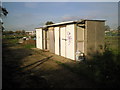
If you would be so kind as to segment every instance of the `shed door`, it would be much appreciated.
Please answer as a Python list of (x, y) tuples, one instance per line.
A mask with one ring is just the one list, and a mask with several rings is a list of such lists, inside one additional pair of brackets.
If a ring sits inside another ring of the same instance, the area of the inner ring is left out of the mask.
[(54, 31), (55, 30), (51, 29), (49, 31), (49, 36), (50, 42), (49, 40), (50, 46), (49, 50), (50, 48), (50, 52), (54, 53), (55, 51), (55, 44), (54, 35)]
[(59, 27), (55, 27), (54, 31), (55, 33), (55, 54), (59, 55)]
[(42, 49), (43, 49), (43, 42), (42, 44), (43, 40), (43, 36), (42, 29), (36, 29), (36, 44), (37, 42), (36, 47)]
[(65, 27), (61, 27), (60, 30), (60, 41), (61, 45), (60, 46), (61, 56), (65, 57), (66, 55), (66, 32)]
[(74, 36), (75, 38), (74, 34), (75, 36), (74, 32), (75, 32), (74, 28), (74, 24), (70, 24), (72, 25), (67, 25), (66, 28), (66, 40), (67, 38), (66, 43), (66, 57), (70, 59), (75, 60), (75, 43)]

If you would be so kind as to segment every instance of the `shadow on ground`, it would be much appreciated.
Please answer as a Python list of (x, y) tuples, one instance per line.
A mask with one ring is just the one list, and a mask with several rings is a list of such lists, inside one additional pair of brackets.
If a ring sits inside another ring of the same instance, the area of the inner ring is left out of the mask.
[(2, 52), (2, 69), (3, 67), (2, 75), (2, 84), (3, 86), (1, 87), (6, 88), (37, 88), (35, 87), (40, 88), (44, 88), (49, 87), (47, 82), (44, 78), (36, 76), (37, 75), (33, 75), (29, 72), (24, 72), (22, 71), (24, 70), (20, 69), (22, 64), (24, 63), (23, 60), (24, 58), (32, 55), (33, 54), (32, 50), (23, 48), (17, 48), (11, 45), (9, 47), (9, 44), (5, 43), (3, 43)]
[[(92, 56), (94, 57), (92, 60), (80, 62), (75, 62), (65, 58), (63, 58), (60, 56), (55, 55), (48, 52), (44, 52), (40, 50), (39, 50), (36, 52), (30, 49), (22, 48), (23, 47), (18, 47), (15, 45), (10, 45), (6, 43), (3, 43), (2, 63), (3, 69), (3, 81), (3, 88), (87, 88), (106, 87), (118, 87), (120, 82), (119, 83), (120, 79), (119, 77), (120, 75), (120, 61), (115, 58), (120, 56), (115, 56), (112, 52), (108, 51), (101, 55), (102, 54), (97, 54), (97, 53)], [(32, 56), (26, 60), (28, 62), (27, 65), (22, 65), (26, 63), (25, 60), (23, 59), (30, 56)], [(36, 56), (33, 55), (37, 54), (36, 55)], [(34, 57), (35, 59), (35, 60), (33, 59)]]

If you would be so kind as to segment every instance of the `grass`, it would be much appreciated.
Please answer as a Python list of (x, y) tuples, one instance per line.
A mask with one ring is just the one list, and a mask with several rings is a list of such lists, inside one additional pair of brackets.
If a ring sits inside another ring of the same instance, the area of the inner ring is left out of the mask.
[(23, 35), (18, 36), (10, 35), (5, 35), (7, 36), (3, 36), (3, 44), (4, 42), (4, 41), (9, 43), (9, 46), (13, 46), (17, 45), (22, 47), (25, 48), (29, 49), (37, 47), (35, 45), (35, 41), (33, 40), (28, 40), (23, 42), (25, 43), (19, 44), (18, 43), (19, 39), (23, 37)]
[(105, 43), (108, 42), (109, 40), (109, 44), (107, 43), (107, 48), (106, 48), (104, 53), (102, 54), (96, 54), (92, 57), (95, 57), (91, 60), (86, 60), (85, 62), (85, 60), (78, 64), (77, 64), (73, 67), (72, 67), (69, 65), (65, 63), (63, 63), (59, 61), (54, 61), (58, 64), (62, 66), (79, 75), (82, 75), (94, 81), (99, 85), (102, 87), (120, 87), (119, 85), (120, 81), (120, 59), (119, 61), (120, 55), (120, 51), (118, 47), (119, 44), (118, 43), (120, 37), (106, 37)]
[[(119, 87), (120, 79), (120, 60), (117, 58), (120, 58), (120, 50), (117, 49), (119, 49), (118, 46), (120, 42), (119, 41), (120, 37), (105, 37), (105, 39), (106, 47), (107, 47), (105, 52), (101, 55), (102, 54), (95, 54), (93, 59), (89, 61), (84, 61), (79, 64), (77, 64), (73, 67), (72, 67), (69, 65), (55, 60), (56, 63), (62, 66), (79, 75), (81, 75), (85, 76), (90, 79), (95, 81), (97, 83), (104, 87)], [(27, 43), (23, 43), (21, 46), (24, 48), (30, 49), (31, 48), (35, 48), (35, 42), (33, 41), (27, 41)], [(9, 45), (19, 45), (17, 44), (18, 42), (18, 38), (13, 38), (10, 36), (11, 37), (7, 37), (3, 39), (3, 43), (5, 39), (6, 40), (11, 44)]]
[(94, 59), (90, 61), (84, 61), (76, 64), (74, 65), (76, 66), (72, 67), (69, 65), (65, 63), (63, 63), (59, 61), (54, 61), (58, 64), (68, 69), (72, 72), (76, 73), (76, 74), (81, 76), (81, 75), (93, 81), (98, 85), (101, 87), (119, 87), (120, 80), (119, 75), (120, 77), (120, 62), (114, 58), (114, 54), (110, 51), (106, 51), (102, 56), (100, 55), (96, 55), (96, 57), (94, 57)]
[(120, 41), (120, 36), (106, 36), (105, 39), (105, 45), (110, 49), (108, 50), (114, 51), (118, 51), (119, 48), (118, 48), (120, 44), (119, 39)]
[(28, 48), (29, 49), (37, 47), (34, 45), (36, 44), (27, 44), (22, 46), (25, 48)]

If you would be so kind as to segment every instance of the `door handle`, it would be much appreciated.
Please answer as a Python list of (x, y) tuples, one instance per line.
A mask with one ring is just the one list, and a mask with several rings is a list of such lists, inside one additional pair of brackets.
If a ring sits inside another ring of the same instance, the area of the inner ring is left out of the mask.
[(61, 39), (67, 41), (67, 39), (63, 39), (63, 38)]

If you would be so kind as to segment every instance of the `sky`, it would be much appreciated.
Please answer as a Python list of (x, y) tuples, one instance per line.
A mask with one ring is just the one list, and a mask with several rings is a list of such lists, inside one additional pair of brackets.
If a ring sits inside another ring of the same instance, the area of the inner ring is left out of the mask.
[(1, 1), (8, 2), (17, 2), (15, 1), (20, 2), (119, 2), (119, 0), (3, 0)]
[(64, 21), (78, 20), (83, 19), (105, 19), (106, 21), (106, 25), (109, 25), (111, 29), (116, 29), (118, 25), (118, 3), (116, 2), (3, 2), (2, 5), (9, 11), (8, 16), (3, 18), (4, 24), (6, 30), (14, 30), (12, 31), (21, 30), (25, 30), (30, 31), (35, 30), (35, 28), (43, 26), (47, 21), (51, 21), (55, 23), (61, 22)]

